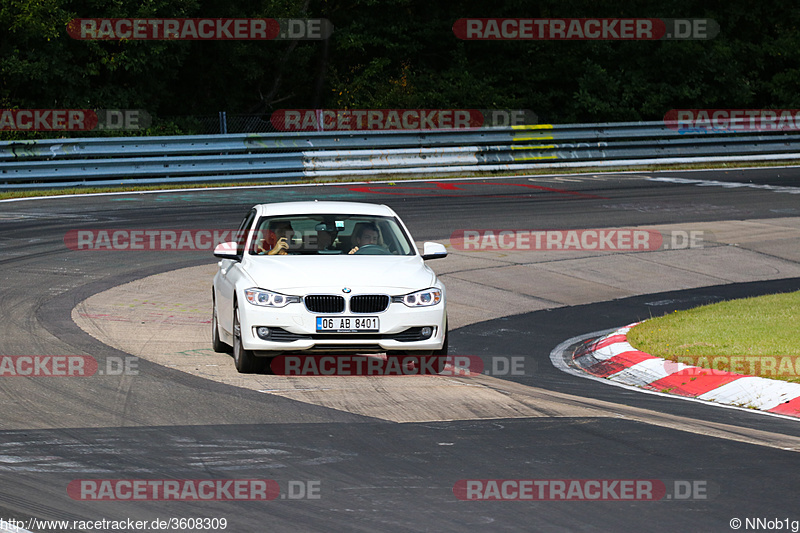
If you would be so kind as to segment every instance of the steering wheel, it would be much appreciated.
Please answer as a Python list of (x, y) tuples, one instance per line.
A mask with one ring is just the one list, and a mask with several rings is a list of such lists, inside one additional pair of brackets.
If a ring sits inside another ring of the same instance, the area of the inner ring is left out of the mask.
[(372, 244), (368, 244), (360, 247), (353, 255), (389, 255), (392, 253), (383, 247), (379, 245)]

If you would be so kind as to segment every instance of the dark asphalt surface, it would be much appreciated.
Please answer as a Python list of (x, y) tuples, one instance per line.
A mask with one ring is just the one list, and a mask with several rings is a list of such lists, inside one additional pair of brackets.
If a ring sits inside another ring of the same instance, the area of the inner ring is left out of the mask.
[[(93, 520), (186, 517), (226, 517), (229, 531), (730, 531), (729, 519), (752, 517), (799, 520), (798, 454), (613, 418), (548, 418), (396, 424), (226, 386), (140, 361), (140, 375), (81, 378), (4, 378), (0, 380), (3, 414), (0, 424), (0, 518)], [(92, 293), (153, 273), (214, 261), (207, 252), (76, 252), (64, 247), (63, 234), (72, 229), (166, 229), (235, 228), (247, 209), (256, 203), (302, 199), (339, 199), (387, 203), (400, 214), (417, 240), (447, 238), (455, 230), (469, 228), (575, 228), (798, 216), (798, 195), (761, 188), (664, 183), (623, 175), (558, 183), (539, 183), (523, 178), (482, 181), (407, 183), (142, 194), (0, 203), (0, 355), (89, 354), (100, 360), (122, 354), (85, 334), (70, 321), (71, 308)], [(799, 279), (702, 288), (536, 312), (478, 324), (452, 332), (452, 353), (524, 356), (531, 374), (510, 379), (537, 387), (716, 422), (800, 437), (800, 422), (644, 394), (570, 376), (550, 366), (549, 351), (567, 338), (720, 299), (800, 289)], [(698, 481), (708, 488), (708, 500), (641, 502), (465, 502), (454, 497), (453, 486), (463, 479), (645, 479)], [(66, 485), (78, 479), (255, 479), (275, 479), (285, 495), (291, 482), (319, 482), (321, 498), (262, 502), (96, 502), (71, 500)], [(798, 169), (658, 174), (675, 177), (800, 188)], [(669, 306), (652, 304), (667, 299), (678, 300)]]

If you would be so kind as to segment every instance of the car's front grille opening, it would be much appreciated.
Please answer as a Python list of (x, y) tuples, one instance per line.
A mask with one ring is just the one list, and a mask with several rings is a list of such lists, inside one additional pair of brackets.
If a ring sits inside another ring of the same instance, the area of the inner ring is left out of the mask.
[(304, 297), (305, 306), (311, 313), (343, 313), (345, 306), (345, 301), (342, 296), (330, 295), (309, 295)]
[(390, 298), (386, 295), (355, 295), (350, 300), (350, 311), (354, 313), (379, 313), (385, 311), (389, 304)]
[(268, 340), (275, 342), (291, 342), (304, 339), (309, 339), (310, 337), (306, 335), (293, 333), (286, 330), (282, 328), (270, 328), (270, 336)]
[(331, 353), (344, 352), (367, 353), (382, 353), (386, 351), (377, 344), (326, 344), (318, 343), (312, 348), (303, 352), (320, 352)]

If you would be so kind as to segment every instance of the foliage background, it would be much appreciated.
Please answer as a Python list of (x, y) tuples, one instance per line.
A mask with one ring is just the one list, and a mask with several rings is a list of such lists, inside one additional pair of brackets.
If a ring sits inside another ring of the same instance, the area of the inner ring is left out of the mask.
[[(156, 119), (147, 134), (192, 133), (197, 127), (191, 117), (218, 114), (266, 114), (281, 108), (422, 108), (531, 109), (546, 123), (658, 120), (672, 108), (800, 108), (800, 11), (795, 0), (748, 2), (740, 0), (625, 0), (591, 1), (581, 0), (515, 0), (444, 2), (413, 0), (1, 0), (0, 23), (7, 30), (0, 34), (0, 108), (145, 108)], [(302, 17), (330, 19), (335, 29), (329, 41), (117, 41), (75, 41), (67, 35), (66, 22), (81, 17)], [(453, 36), (452, 23), (461, 17), (621, 17), (712, 18), (720, 24), (720, 35), (708, 41), (462, 41)], [(4, 138), (47, 134), (5, 132)]]

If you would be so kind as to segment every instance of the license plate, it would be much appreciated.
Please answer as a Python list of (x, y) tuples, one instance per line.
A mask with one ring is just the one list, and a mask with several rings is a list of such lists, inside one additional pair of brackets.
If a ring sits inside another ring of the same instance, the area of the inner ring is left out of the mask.
[(371, 332), (379, 332), (379, 317), (316, 317), (316, 332), (352, 333)]

